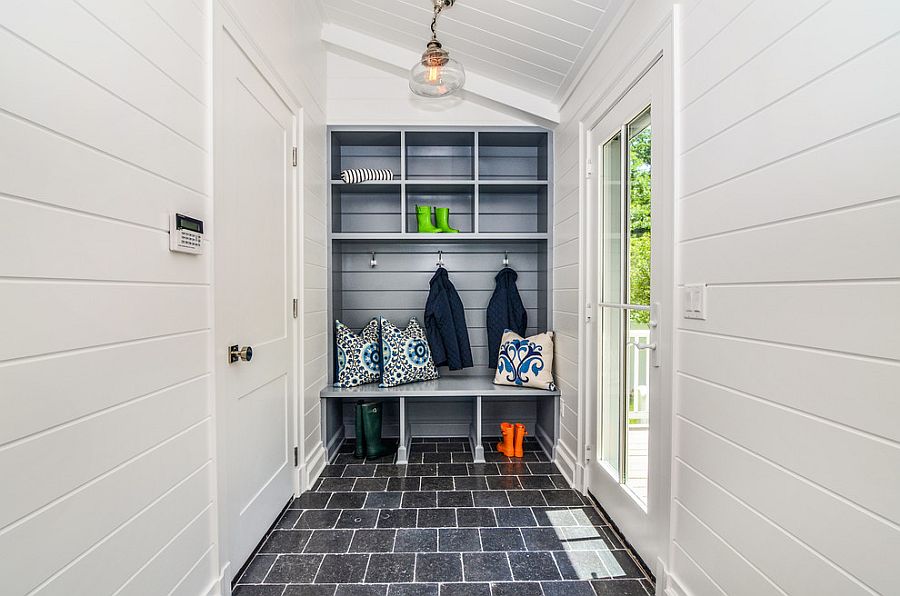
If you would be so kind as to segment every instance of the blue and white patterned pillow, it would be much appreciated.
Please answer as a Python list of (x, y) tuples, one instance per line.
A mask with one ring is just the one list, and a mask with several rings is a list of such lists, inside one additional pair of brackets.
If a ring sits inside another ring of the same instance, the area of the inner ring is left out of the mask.
[(372, 319), (363, 329), (359, 335), (339, 321), (335, 321), (335, 386), (347, 388), (378, 381), (381, 376), (381, 364), (379, 340), (379, 324), (378, 319)]
[(382, 368), (380, 387), (391, 387), (408, 383), (438, 379), (439, 375), (433, 361), (425, 330), (415, 318), (411, 318), (406, 329), (401, 330), (386, 319), (380, 317)]
[(552, 373), (553, 353), (553, 331), (524, 338), (513, 331), (507, 329), (502, 336), (499, 352), (497, 370), (495, 375), (494, 384), (530, 387), (548, 390), (556, 390)]

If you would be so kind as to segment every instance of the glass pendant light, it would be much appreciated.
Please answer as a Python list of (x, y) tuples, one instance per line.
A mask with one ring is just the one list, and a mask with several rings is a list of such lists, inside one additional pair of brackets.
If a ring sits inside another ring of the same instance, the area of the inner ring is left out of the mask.
[(433, 0), (434, 12), (431, 26), (432, 36), (420, 60), (410, 70), (409, 86), (411, 91), (417, 95), (425, 97), (441, 97), (449, 95), (462, 88), (465, 82), (465, 70), (459, 62), (449, 57), (449, 52), (443, 48), (436, 35), (436, 25), (438, 17), (444, 9), (453, 6), (455, 0)]

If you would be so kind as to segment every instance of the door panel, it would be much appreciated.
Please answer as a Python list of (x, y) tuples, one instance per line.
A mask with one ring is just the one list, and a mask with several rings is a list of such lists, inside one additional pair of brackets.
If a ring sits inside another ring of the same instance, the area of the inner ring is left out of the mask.
[[(292, 495), (294, 488), (293, 448), (295, 443), (293, 357), (294, 344), (291, 302), (294, 282), (293, 244), (294, 190), (291, 159), (294, 123), (293, 113), (228, 33), (220, 30), (219, 98), (216, 133), (217, 179), (215, 198), (215, 278), (217, 407), (222, 418), (220, 440), (225, 444), (224, 503), (231, 574), (237, 572)], [(253, 347), (251, 360), (228, 363), (227, 346)]]

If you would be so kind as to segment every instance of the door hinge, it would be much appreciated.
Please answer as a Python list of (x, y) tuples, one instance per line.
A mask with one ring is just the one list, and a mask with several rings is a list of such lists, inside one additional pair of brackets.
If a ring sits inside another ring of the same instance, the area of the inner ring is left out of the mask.
[(299, 300), (298, 298), (294, 298), (292, 302), (292, 310), (293, 318), (296, 319), (298, 318), (299, 304)]
[(585, 177), (587, 178), (591, 178), (593, 173), (593, 163), (591, 158), (586, 159), (585, 170)]
[(296, 167), (298, 164), (298, 149), (297, 147), (293, 147), (292, 152), (292, 165)]
[(299, 450), (298, 446), (294, 446), (294, 467), (297, 467), (299, 464)]

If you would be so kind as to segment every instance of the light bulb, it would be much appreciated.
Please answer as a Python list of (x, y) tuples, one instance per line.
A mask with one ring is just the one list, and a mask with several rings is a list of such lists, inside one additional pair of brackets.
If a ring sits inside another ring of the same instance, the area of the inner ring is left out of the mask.
[(427, 69), (426, 77), (425, 78), (427, 82), (432, 83), (438, 82), (440, 78), (440, 67), (432, 66)]

